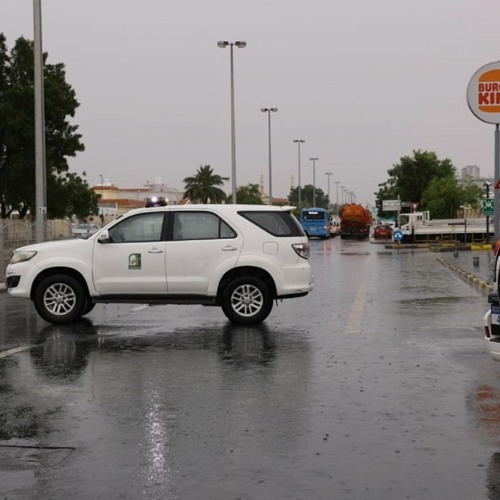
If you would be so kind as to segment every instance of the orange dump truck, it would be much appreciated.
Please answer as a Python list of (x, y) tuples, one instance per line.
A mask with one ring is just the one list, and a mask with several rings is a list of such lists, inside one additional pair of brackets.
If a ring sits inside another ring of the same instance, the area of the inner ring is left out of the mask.
[(371, 215), (370, 211), (358, 204), (345, 204), (341, 213), (340, 232), (341, 238), (362, 239), (369, 237), (371, 221)]

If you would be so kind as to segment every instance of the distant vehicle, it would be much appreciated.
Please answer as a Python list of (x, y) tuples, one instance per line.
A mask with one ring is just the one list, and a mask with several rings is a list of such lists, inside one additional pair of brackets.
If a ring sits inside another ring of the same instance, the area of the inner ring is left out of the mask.
[(342, 208), (341, 217), (341, 238), (360, 239), (364, 239), (369, 237), (371, 222), (371, 213), (365, 208), (357, 204), (347, 204)]
[(72, 227), (71, 232), (74, 237), (83, 238), (87, 238), (97, 232), (100, 228), (102, 227), (96, 224), (91, 224), (83, 223), (85, 224), (80, 224), (76, 226)]
[(340, 219), (339, 219), (335, 217), (331, 217), (330, 220), (330, 237), (334, 237), (340, 234)]
[(304, 230), (308, 237), (318, 237), (322, 239), (326, 239), (330, 237), (330, 217), (328, 211), (322, 208), (316, 207), (311, 208), (306, 208), (301, 210), (300, 217), (300, 222)]
[(392, 237), (392, 229), (390, 225), (386, 224), (380, 224), (380, 225), (375, 226), (373, 235), (374, 239), (391, 239)]
[(398, 220), (398, 227), (403, 234), (402, 243), (414, 243), (434, 241), (451, 240), (459, 241), (463, 243), (485, 241), (489, 232), (490, 239), (493, 235), (492, 228), (487, 228), (486, 217), (475, 218), (449, 219), (431, 219), (429, 210), (421, 212), (417, 212), (400, 214)]

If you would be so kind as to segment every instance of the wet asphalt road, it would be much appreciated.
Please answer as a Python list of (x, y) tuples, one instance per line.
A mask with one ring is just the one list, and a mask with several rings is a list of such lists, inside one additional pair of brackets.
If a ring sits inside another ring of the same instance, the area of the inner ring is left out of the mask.
[[(472, 266), (472, 254), (439, 255), (419, 250), (396, 251), (371, 243), (336, 239), (312, 242), (311, 262), (315, 273), (315, 290), (308, 297), (281, 302), (262, 327), (235, 327), (228, 323), (219, 309), (196, 306), (160, 306), (98, 305), (86, 320), (72, 326), (51, 326), (38, 319), (30, 303), (0, 296), (0, 499), (188, 499), (292, 499), (387, 499), (500, 499), (500, 366), (483, 351), (482, 316), (487, 307), (485, 294), (459, 278), (436, 260), (443, 257), (462, 267)], [(486, 271), (487, 252), (479, 252), (478, 275)]]

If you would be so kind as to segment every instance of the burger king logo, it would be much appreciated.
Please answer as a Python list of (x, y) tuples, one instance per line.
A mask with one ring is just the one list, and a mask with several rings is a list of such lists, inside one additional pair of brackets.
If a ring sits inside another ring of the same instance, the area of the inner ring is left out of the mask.
[(479, 110), (488, 113), (496, 113), (500, 112), (500, 69), (495, 69), (483, 73), (479, 78), (477, 92), (477, 102)]
[(467, 102), (471, 111), (476, 117), (485, 122), (500, 125), (500, 61), (485, 64), (475, 72), (470, 81), (467, 90)]

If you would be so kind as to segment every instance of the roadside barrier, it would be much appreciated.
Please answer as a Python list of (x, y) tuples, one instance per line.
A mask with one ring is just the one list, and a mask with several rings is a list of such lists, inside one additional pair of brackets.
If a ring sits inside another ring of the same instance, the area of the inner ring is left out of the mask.
[(454, 265), (447, 261), (440, 258), (436, 258), (440, 263), (454, 272), (462, 279), (467, 282), (471, 284), (477, 288), (485, 292), (486, 295), (493, 290), (493, 285), (479, 278), (471, 273), (469, 273)]

